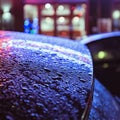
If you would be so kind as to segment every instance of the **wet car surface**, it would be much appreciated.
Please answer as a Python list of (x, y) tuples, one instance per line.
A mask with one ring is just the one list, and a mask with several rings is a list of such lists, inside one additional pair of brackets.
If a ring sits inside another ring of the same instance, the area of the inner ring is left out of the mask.
[(94, 92), (92, 106), (90, 112), (89, 119), (87, 120), (118, 120), (120, 117), (120, 107), (119, 105), (112, 94), (111, 95), (110, 91), (107, 90), (105, 86), (102, 86), (104, 85), (100, 83), (99, 80), (95, 79), (95, 83)]
[(0, 120), (49, 120), (87, 120), (103, 120), (101, 119), (110, 120), (112, 119), (117, 120), (120, 118), (120, 110), (117, 103), (109, 91), (104, 87), (96, 80), (95, 83), (95, 87), (94, 89), (93, 68), (92, 57), (87, 47), (79, 43), (68, 40), (55, 37), (50, 37), (39, 35), (32, 35), (16, 32), (10, 32), (0, 31)]
[[(52, 42), (46, 41), (46, 37), (35, 36), (19, 33), (5, 32), (1, 31), (0, 35), (1, 35), (0, 39), (1, 43), (0, 52), (0, 116), (0, 120), (8, 119), (19, 120), (17, 119), (31, 120), (35, 119), (36, 120), (40, 120), (67, 119), (65, 120), (74, 119), (85, 119), (85, 115), (86, 115), (91, 103), (92, 95), (93, 76), (92, 72), (93, 70), (91, 57), (88, 50), (85, 51), (85, 46), (81, 45), (81, 49), (77, 44), (73, 46), (72, 42), (65, 41), (66, 47), (62, 47), (62, 39), (60, 39), (60, 44), (54, 44), (56, 38), (51, 38)], [(85, 52), (83, 53), (73, 50), (77, 48), (76, 47)], [(71, 45), (72, 49), (71, 49), (66, 46)], [(37, 41), (33, 41), (34, 38)]]

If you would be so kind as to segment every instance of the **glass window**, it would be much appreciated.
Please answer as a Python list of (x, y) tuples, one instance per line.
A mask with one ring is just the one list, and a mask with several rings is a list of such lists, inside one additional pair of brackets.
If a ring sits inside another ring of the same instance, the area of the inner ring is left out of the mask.
[(77, 17), (73, 17), (72, 21), (73, 29), (74, 30), (85, 30), (85, 22), (84, 18), (79, 17), (75, 16)]
[(107, 32), (111, 32), (112, 28), (112, 23), (111, 19), (107, 18), (99, 18), (98, 21), (97, 25), (98, 27), (98, 32), (101, 33)]
[(54, 30), (54, 22), (53, 18), (47, 17), (43, 18), (42, 17), (41, 24), (41, 30), (44, 31), (49, 31)]
[(79, 39), (84, 36), (86, 36), (85, 23), (85, 19), (82, 17), (75, 16), (75, 18), (74, 16), (72, 20), (73, 34), (73, 39)]
[(115, 31), (119, 31), (120, 29), (120, 10), (118, 9), (116, 10), (114, 10), (112, 14), (113, 20), (113, 30)]
[(57, 21), (57, 35), (63, 37), (69, 37), (70, 26), (69, 23), (69, 19), (70, 18), (66, 17), (60, 16), (62, 17), (58, 17), (56, 23)]
[(34, 18), (38, 18), (38, 10), (37, 6), (33, 5), (25, 5), (24, 8), (24, 16), (25, 20), (27, 18), (32, 18), (33, 19)]
[(79, 5), (75, 6), (73, 13), (75, 15), (81, 16), (85, 16), (86, 8), (86, 4), (81, 4), (83, 5)]
[(56, 10), (56, 14), (59, 15), (70, 15), (70, 6), (68, 5), (59, 5)]
[(54, 19), (51, 17), (45, 17), (41, 19), (41, 25), (40, 23), (41, 27), (41, 33), (47, 35), (54, 35)]
[(34, 5), (25, 5), (24, 8), (24, 32), (33, 34), (37, 34), (39, 30), (38, 19), (38, 7)]
[(119, 10), (115, 10), (114, 12), (113, 10), (113, 19), (119, 19), (120, 17), (120, 11)]
[(73, 16), (71, 23), (72, 22), (73, 37), (73, 39), (80, 39), (82, 37), (86, 36), (86, 30), (85, 21), (86, 9), (87, 5), (85, 4), (79, 4), (81, 5), (77, 5), (73, 7), (73, 14), (74, 18)]
[(49, 3), (46, 3), (43, 7), (41, 13), (43, 15), (54, 15), (54, 10), (53, 6)]

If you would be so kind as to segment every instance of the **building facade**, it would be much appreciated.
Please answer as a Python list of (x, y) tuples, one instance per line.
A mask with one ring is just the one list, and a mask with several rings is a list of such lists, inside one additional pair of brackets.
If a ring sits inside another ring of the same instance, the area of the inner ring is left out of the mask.
[(120, 1), (118, 0), (114, 0), (111, 13), (113, 14), (111, 15), (112, 21), (112, 30), (115, 31), (120, 31)]
[(74, 39), (79, 39), (82, 37), (86, 36), (88, 31), (88, 18), (87, 20), (88, 14), (88, 7), (89, 5), (87, 0), (47, 0), (40, 0), (42, 1), (36, 0), (37, 1), (31, 0), (25, 0), (24, 3), (24, 32), (36, 34), (37, 33), (53, 36), (57, 36), (69, 38)]
[(33, 34), (43, 34), (53, 36), (58, 36), (72, 39), (76, 40), (84, 37), (91, 34), (101, 33), (105, 32), (118, 31), (120, 30), (120, 1), (118, 0), (108, 0), (110, 1), (104, 0), (0, 0), (0, 29), (3, 30), (7, 30), (20, 31)]

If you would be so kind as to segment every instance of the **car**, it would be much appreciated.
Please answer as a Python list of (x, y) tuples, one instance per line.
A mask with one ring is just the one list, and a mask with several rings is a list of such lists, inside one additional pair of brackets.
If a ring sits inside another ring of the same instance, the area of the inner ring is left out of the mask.
[(93, 62), (91, 54), (89, 50), (86, 45), (84, 45), (79, 42), (72, 41), (68, 39), (48, 36), (42, 35), (32, 35), (20, 32), (8, 31), (0, 31), (0, 120), (56, 120), (103, 120), (112, 120), (110, 119), (118, 120), (120, 117), (120, 110), (119, 106), (117, 102), (109, 91), (94, 77)]
[(118, 101), (120, 104), (120, 32), (110, 32), (108, 33), (103, 33), (95, 35), (92, 35), (82, 40), (81, 41), (82, 44), (87, 45), (87, 46), (91, 53), (93, 59), (94, 69), (95, 77), (109, 90)]

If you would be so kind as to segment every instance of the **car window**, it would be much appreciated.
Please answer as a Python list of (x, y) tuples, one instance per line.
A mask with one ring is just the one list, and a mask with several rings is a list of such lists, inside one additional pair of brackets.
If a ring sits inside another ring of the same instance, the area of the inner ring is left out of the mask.
[(111, 38), (107, 38), (100, 40), (93, 41), (87, 44), (87, 45), (91, 52), (93, 58), (94, 66), (94, 72), (96, 77), (115, 95), (120, 96), (120, 87), (119, 83), (120, 79), (120, 37), (109, 37)]

